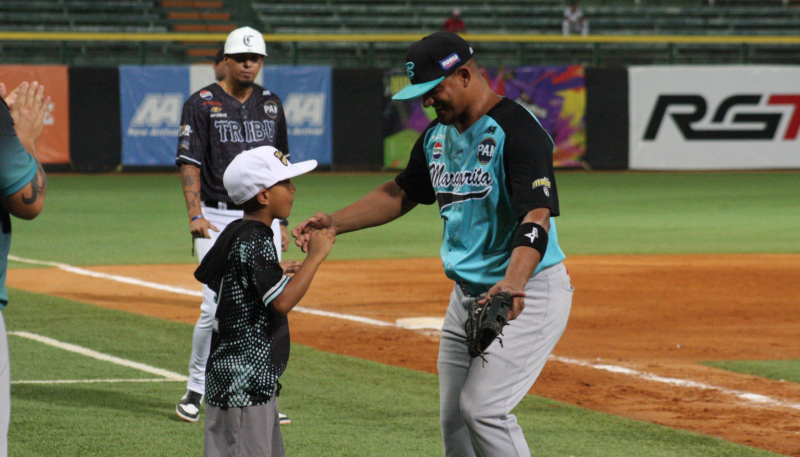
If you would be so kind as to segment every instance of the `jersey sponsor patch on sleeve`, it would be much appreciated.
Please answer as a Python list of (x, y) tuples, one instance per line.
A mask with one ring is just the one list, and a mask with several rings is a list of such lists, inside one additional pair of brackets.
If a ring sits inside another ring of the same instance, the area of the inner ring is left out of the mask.
[(185, 124), (181, 126), (180, 130), (179, 137), (187, 137), (191, 136), (192, 130), (191, 126), (189, 124)]
[(210, 100), (213, 98), (213, 94), (210, 91), (206, 90), (202, 90), (199, 94), (200, 97), (205, 100)]
[(550, 193), (551, 182), (550, 182), (549, 178), (545, 177), (535, 180), (532, 184), (532, 189), (535, 189), (541, 187), (545, 195), (549, 197)]

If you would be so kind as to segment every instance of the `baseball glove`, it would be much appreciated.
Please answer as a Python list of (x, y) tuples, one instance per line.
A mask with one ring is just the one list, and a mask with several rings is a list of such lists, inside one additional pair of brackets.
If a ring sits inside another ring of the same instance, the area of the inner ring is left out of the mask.
[[(485, 351), (492, 342), (502, 334), (502, 330), (507, 320), (507, 316), (513, 302), (509, 293), (503, 292), (493, 295), (489, 301), (482, 306), (477, 303), (484, 298), (486, 293), (474, 298), (470, 304), (468, 317), (465, 323), (465, 329), (467, 337), (467, 346), (469, 355), (474, 358), (480, 356), (486, 362), (485, 355), (488, 355)], [(502, 347), (502, 339), (499, 340)]]

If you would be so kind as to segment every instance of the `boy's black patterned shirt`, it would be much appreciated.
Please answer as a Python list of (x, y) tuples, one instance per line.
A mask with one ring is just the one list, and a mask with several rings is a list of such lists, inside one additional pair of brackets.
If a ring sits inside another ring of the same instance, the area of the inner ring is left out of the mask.
[(218, 272), (208, 285), (217, 292), (217, 309), (210, 354), (207, 365), (206, 394), (207, 404), (225, 408), (253, 406), (268, 403), (274, 393), (278, 379), (285, 369), (289, 358), (290, 342), (287, 317), (269, 308), (270, 302), (281, 293), (289, 280), (280, 267), (271, 228), (260, 222), (239, 220), (229, 225), (223, 232), (206, 258), (224, 265), (204, 265)]

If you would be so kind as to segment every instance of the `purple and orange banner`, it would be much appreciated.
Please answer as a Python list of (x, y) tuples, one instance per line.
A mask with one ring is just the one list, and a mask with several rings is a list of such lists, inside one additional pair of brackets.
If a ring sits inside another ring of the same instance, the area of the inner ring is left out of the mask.
[[(535, 66), (513, 67), (482, 67), (482, 74), (494, 91), (519, 103), (535, 115), (554, 142), (554, 166), (565, 168), (582, 167), (586, 146), (585, 112), (586, 96), (584, 68), (578, 65), (543, 67)], [(419, 135), (435, 116), (432, 109), (427, 110), (423, 108), (419, 99), (402, 102), (390, 102), (386, 111), (386, 132), (384, 144), (384, 164), (387, 169), (401, 169), (406, 166), (411, 148)], [(394, 72), (387, 75), (387, 96), (393, 95), (409, 82), (405, 73)]]

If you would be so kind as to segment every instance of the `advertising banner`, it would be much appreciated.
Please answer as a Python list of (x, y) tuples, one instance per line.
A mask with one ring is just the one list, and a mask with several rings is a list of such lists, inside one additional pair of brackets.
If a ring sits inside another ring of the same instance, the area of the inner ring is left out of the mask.
[[(583, 66), (562, 66), (544, 67), (526, 66), (520, 67), (481, 68), (483, 76), (496, 93), (516, 101), (533, 113), (554, 141), (554, 167), (581, 167), (586, 148), (585, 118), (586, 96)], [(404, 102), (393, 102), (387, 99), (386, 122), (387, 129), (384, 146), (385, 164), (386, 169), (405, 168), (411, 148), (419, 135), (436, 115), (432, 108), (424, 109), (420, 98)], [(393, 72), (387, 75), (388, 97), (396, 93), (409, 82), (405, 73)]]
[(15, 89), (24, 81), (32, 82), (36, 81), (45, 86), (45, 95), (51, 97), (51, 102), (48, 107), (48, 112), (45, 117), (42, 133), (35, 145), (38, 159), (45, 164), (65, 164), (70, 162), (69, 137), (69, 89), (68, 70), (66, 66), (4, 65), (0, 65), (0, 80), (5, 86), (9, 93)]
[(629, 68), (630, 94), (630, 168), (645, 170), (706, 170), (788, 168), (800, 168), (800, 66), (650, 66)]
[(262, 70), (263, 86), (281, 98), (287, 121), (291, 161), (296, 162), (314, 159), (322, 165), (331, 165), (333, 155), (332, 138), (332, 71), (330, 67), (318, 66), (265, 66)]
[[(148, 166), (174, 165), (183, 104), (192, 93), (214, 82), (212, 66), (120, 66), (120, 95), (121, 99), (123, 147), (122, 165)], [(331, 164), (332, 154), (331, 67), (263, 67), (256, 79), (256, 83), (275, 93), (281, 98), (287, 119), (290, 150), (294, 162), (313, 159), (324, 165)]]
[(189, 96), (189, 68), (185, 66), (120, 66), (120, 84), (122, 139), (122, 164), (136, 166), (159, 166), (174, 165), (183, 104)]

